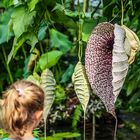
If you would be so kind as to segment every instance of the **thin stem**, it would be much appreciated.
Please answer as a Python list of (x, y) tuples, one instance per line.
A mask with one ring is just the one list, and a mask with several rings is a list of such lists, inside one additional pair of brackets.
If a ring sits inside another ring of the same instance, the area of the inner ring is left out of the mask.
[(117, 140), (116, 136), (117, 134), (117, 126), (118, 122), (117, 117), (113, 117), (115, 118), (115, 123), (114, 136), (114, 140)]
[(22, 45), (22, 49), (25, 59), (27, 58), (26, 53), (24, 46), (25, 45)]
[(2, 45), (2, 49), (5, 61), (6, 67), (10, 80), (10, 81), (12, 84), (14, 80), (13, 79), (9, 65), (7, 62), (7, 57), (4, 47)]
[(47, 123), (45, 119), (44, 124), (45, 122), (44, 127), (44, 138), (45, 136), (44, 140), (46, 140), (47, 135), (46, 134), (46, 123)]
[(81, 17), (80, 8), (80, 4), (78, 0), (78, 5), (79, 19), (79, 24), (78, 37), (78, 41), (79, 47), (78, 56), (80, 62), (82, 58), (82, 34), (83, 26), (83, 22)]
[(39, 42), (40, 49), (42, 54), (44, 53), (42, 44), (43, 43)]
[(123, 25), (124, 12), (123, 0), (121, 0), (121, 8), (122, 14), (121, 21), (121, 25)]
[(84, 15), (86, 11), (87, 4), (86, 0), (84, 0), (83, 9)]
[(92, 140), (95, 140), (95, 126), (96, 122), (95, 117), (95, 113), (94, 111), (92, 118)]
[(85, 122), (86, 118), (86, 111), (84, 111), (84, 140), (85, 140), (86, 136), (85, 137), (86, 133), (85, 134), (86, 127), (86, 120)]

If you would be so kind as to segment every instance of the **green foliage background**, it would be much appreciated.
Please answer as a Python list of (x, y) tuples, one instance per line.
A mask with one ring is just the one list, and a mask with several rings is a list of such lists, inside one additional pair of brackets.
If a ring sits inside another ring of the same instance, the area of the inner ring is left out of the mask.
[[(71, 77), (74, 70), (74, 67), (78, 60), (78, 44), (81, 43), (83, 47), (83, 55), (85, 50), (87, 40), (92, 30), (98, 23), (106, 21), (120, 24), (121, 20), (121, 0), (102, 0), (104, 1), (98, 0), (94, 2), (91, 0), (77, 1), (79, 0), (1, 0), (0, 3), (0, 93), (2, 96), (2, 91), (11, 83), (18, 79), (26, 78), (31, 74), (37, 78), (42, 72), (46, 68), (50, 68), (54, 74), (57, 84), (56, 100), (54, 104), (56, 105), (60, 104), (63, 105), (65, 100), (71, 97), (72, 95), (67, 93), (66, 89), (71, 82)], [(130, 64), (129, 70), (124, 86), (118, 99), (116, 105), (118, 109), (126, 110), (132, 112), (140, 112), (140, 93), (140, 56), (139, 58), (140, 53), (138, 53), (135, 61), (131, 66)], [(124, 24), (137, 33), (138, 37), (140, 37), (140, 0), (124, 0)], [(76, 126), (76, 122), (73, 122), (73, 126)], [(83, 63), (84, 61), (84, 54), (83, 56)], [(81, 114), (80, 110), (78, 114)], [(82, 27), (81, 29), (78, 27)]]

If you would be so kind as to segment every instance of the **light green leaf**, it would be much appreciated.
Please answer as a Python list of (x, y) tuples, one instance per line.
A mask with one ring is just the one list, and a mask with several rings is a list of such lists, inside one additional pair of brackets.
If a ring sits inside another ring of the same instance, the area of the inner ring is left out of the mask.
[(31, 75), (29, 76), (28, 76), (27, 80), (32, 82), (37, 85), (40, 86), (40, 82), (35, 76)]
[(34, 10), (36, 5), (39, 1), (40, 0), (31, 0), (28, 2), (28, 6), (30, 11)]
[(80, 135), (81, 134), (74, 132), (76, 133), (68, 132), (64, 132), (62, 133), (57, 133), (52, 136), (56, 137), (69, 138), (79, 137)]
[(56, 82), (54, 78), (53, 73), (48, 69), (46, 69), (42, 72), (41, 77), (41, 86), (43, 89), (45, 93), (44, 107), (43, 116), (45, 122), (46, 124), (47, 115), (48, 117), (49, 112), (54, 100), (55, 96), (55, 90)]
[(31, 11), (31, 12), (23, 6), (20, 6), (16, 8), (15, 9), (11, 17), (12, 17), (13, 24), (13, 28), (14, 32), (16, 38), (19, 38), (23, 33), (27, 31), (28, 27), (32, 25), (34, 17), (35, 17), (36, 13), (35, 11)]
[(3, 42), (8, 42), (8, 41), (13, 35), (13, 33), (9, 31), (8, 27), (8, 23), (9, 23), (11, 17), (12, 9), (8, 9), (8, 11), (6, 11), (2, 14), (0, 16), (0, 44), (5, 43)]
[(50, 31), (51, 45), (53, 47), (59, 48), (61, 52), (62, 51), (64, 53), (65, 53), (70, 50), (72, 46), (72, 42), (68, 40), (68, 36), (63, 34), (60, 32), (54, 29), (51, 29)]
[(40, 57), (38, 64), (43, 71), (45, 68), (49, 68), (55, 65), (58, 61), (62, 55), (63, 53), (61, 51), (53, 50), (55, 51), (51, 51), (44, 54)]
[(72, 78), (72, 82), (74, 83), (74, 88), (80, 102), (85, 113), (86, 111), (86, 109), (89, 101), (90, 95), (91, 90), (90, 85), (87, 79), (87, 75), (86, 74), (85, 69), (81, 62), (79, 61), (76, 65)]

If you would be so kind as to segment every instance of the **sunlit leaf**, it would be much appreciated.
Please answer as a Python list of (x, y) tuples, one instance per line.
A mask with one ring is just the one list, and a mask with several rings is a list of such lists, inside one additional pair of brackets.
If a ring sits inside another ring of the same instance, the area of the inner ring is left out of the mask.
[(80, 135), (80, 133), (76, 133), (68, 132), (65, 132), (61, 133), (57, 133), (52, 136), (56, 137), (69, 138), (79, 137)]
[(55, 65), (63, 54), (61, 51), (53, 50), (55, 51), (51, 51), (44, 54), (40, 57), (38, 64), (43, 71), (45, 68), (49, 68)]
[(22, 6), (18, 6), (20, 7), (15, 8), (13, 13), (12, 14), (11, 19), (12, 17), (13, 27), (14, 33), (17, 39), (18, 38), (23, 34), (23, 33), (28, 31), (28, 27), (32, 25), (34, 17), (35, 17), (36, 13), (35, 11), (31, 11), (31, 12), (26, 9), (26, 7)]
[(28, 2), (28, 6), (30, 11), (34, 10), (36, 5), (39, 1), (40, 0), (31, 0)]

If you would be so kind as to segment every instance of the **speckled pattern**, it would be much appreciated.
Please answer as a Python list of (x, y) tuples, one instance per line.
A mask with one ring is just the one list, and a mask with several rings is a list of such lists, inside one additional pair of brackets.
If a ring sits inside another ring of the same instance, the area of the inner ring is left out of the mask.
[(100, 98), (103, 102), (108, 112), (115, 116), (114, 97), (113, 93), (112, 78), (113, 80), (112, 73), (112, 52), (114, 40), (114, 27), (112, 24), (105, 22), (97, 25), (95, 29), (93, 31), (91, 35), (87, 44), (85, 58), (85, 66), (87, 75), (92, 88)]

